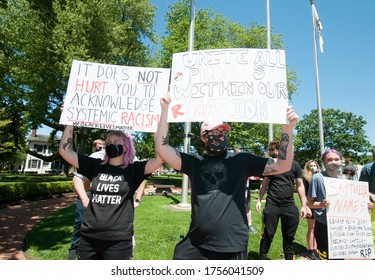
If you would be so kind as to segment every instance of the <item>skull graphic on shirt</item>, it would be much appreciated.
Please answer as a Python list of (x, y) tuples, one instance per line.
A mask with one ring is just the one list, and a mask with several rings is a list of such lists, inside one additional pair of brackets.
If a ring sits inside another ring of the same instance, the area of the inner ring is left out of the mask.
[(225, 167), (222, 163), (214, 161), (212, 161), (202, 167), (202, 180), (205, 184), (207, 192), (215, 190), (219, 190), (221, 185), (226, 179), (226, 171)]

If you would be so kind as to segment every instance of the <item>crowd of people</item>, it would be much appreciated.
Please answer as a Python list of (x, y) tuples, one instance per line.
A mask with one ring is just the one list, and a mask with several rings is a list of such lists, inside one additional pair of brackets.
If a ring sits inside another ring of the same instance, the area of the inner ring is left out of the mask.
[[(241, 151), (229, 152), (228, 148), (231, 126), (222, 122), (202, 122), (200, 129), (200, 140), (206, 152), (202, 155), (195, 155), (182, 152), (170, 146), (168, 133), (169, 127), (167, 120), (171, 96), (167, 94), (160, 99), (161, 113), (158, 128), (154, 138), (155, 146), (155, 156), (147, 160), (137, 160), (135, 146), (131, 134), (119, 131), (109, 131), (105, 140), (98, 140), (93, 143), (93, 154), (89, 156), (80, 154), (73, 150), (73, 126), (69, 125), (64, 130), (59, 148), (60, 154), (66, 161), (77, 169), (73, 180), (77, 195), (76, 213), (68, 259), (96, 259), (129, 260), (133, 258), (134, 240), (134, 208), (138, 206), (142, 197), (145, 180), (165, 162), (175, 170), (187, 175), (191, 185), (191, 219), (188, 231), (184, 237), (175, 247), (172, 258), (176, 260), (247, 260), (249, 235), (257, 233), (252, 224), (250, 203), (251, 195), (248, 185), (249, 178), (261, 176), (262, 180), (255, 207), (258, 213), (262, 212), (262, 225), (258, 259), (266, 260), (280, 220), (284, 258), (289, 261), (294, 259), (293, 241), (301, 218), (307, 218), (308, 227), (306, 236), (307, 256), (310, 260), (329, 259), (326, 211), (330, 204), (326, 195), (323, 177), (356, 179), (352, 174), (343, 170), (343, 156), (334, 149), (327, 149), (322, 156), (323, 169), (315, 159), (306, 162), (303, 170), (298, 162), (294, 160), (293, 145), (293, 129), (298, 120), (298, 116), (290, 106), (286, 112), (287, 124), (283, 124), (280, 141), (271, 141), (267, 146), (268, 156), (259, 156)], [(372, 210), (372, 202), (375, 198), (375, 164), (371, 163), (363, 168), (359, 180), (368, 182), (370, 193), (368, 208)], [(299, 210), (294, 200), (295, 188), (302, 202)], [(262, 199), (266, 194), (266, 202), (262, 211)]]

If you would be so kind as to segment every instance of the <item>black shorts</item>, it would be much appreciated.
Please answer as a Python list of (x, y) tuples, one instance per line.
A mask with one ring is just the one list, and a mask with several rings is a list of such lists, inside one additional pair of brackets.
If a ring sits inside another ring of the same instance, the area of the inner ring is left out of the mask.
[(78, 255), (78, 259), (83, 260), (128, 260), (132, 258), (132, 238), (125, 240), (119, 240), (115, 241), (109, 240), (103, 240), (95, 239), (84, 236), (81, 235), (79, 246)]
[(247, 260), (247, 251), (239, 252), (217, 252), (204, 249), (193, 245), (191, 242), (190, 238), (186, 237), (176, 245), (173, 258), (175, 260)]
[(311, 209), (312, 215), (309, 217), (305, 217), (308, 219), (315, 219), (315, 215), (313, 209)]
[(317, 244), (318, 253), (321, 260), (327, 260), (329, 255), (328, 250), (328, 233), (327, 224), (319, 223), (321, 222), (316, 221), (315, 224), (314, 230), (314, 234)]

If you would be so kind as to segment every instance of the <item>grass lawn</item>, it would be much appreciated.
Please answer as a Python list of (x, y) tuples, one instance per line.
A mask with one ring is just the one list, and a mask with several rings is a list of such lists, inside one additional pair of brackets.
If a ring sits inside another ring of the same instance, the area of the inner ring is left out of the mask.
[[(190, 211), (180, 211), (172, 210), (170, 206), (175, 206), (180, 202), (181, 196), (145, 196), (142, 200), (141, 204), (135, 211), (135, 233), (136, 247), (134, 253), (134, 259), (141, 260), (168, 260), (172, 259), (174, 247), (180, 239), (180, 236), (185, 234), (188, 230), (190, 219)], [(67, 258), (68, 250), (70, 246), (70, 237), (75, 214), (75, 204), (58, 212), (48, 217), (34, 227), (27, 237), (24, 243), (24, 249), (29, 258), (33, 259), (48, 260), (63, 260)], [(300, 220), (299, 227), (295, 239), (295, 252), (297, 255), (306, 252), (306, 237), (307, 224), (306, 220)], [(269, 259), (282, 259), (283, 257), (280, 223), (269, 253)], [(260, 238), (259, 234), (249, 236), (248, 255), (248, 259), (258, 259), (258, 255)], [(256, 212), (255, 208), (257, 193), (252, 193), (252, 218), (254, 227), (259, 231), (261, 228), (261, 214)], [(299, 205), (299, 199), (296, 195), (297, 204)]]

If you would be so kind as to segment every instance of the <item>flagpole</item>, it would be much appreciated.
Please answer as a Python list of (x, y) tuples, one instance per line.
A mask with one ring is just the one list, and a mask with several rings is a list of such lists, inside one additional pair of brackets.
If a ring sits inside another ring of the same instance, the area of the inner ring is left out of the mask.
[(320, 148), (321, 154), (325, 153), (324, 152), (324, 145), (325, 147), (324, 140), (323, 126), (322, 117), (322, 113), (320, 97), (320, 84), (319, 80), (318, 59), (317, 53), (316, 38), (316, 28), (317, 28), (316, 24), (316, 20), (314, 10), (314, 0), (310, 0), (312, 13), (313, 32), (314, 52), (315, 73), (316, 79), (316, 92), (317, 104), (318, 116), (319, 128)]
[[(270, 26), (270, 5), (269, 0), (266, 0), (266, 5), (267, 23), (267, 49), (271, 49), (271, 45)], [(273, 127), (272, 123), (269, 123), (268, 126), (268, 138), (269, 142), (273, 141)]]
[[(188, 45), (188, 50), (189, 52), (193, 51), (194, 47), (194, 33), (195, 11), (195, 0), (190, 0), (190, 17)], [(189, 179), (187, 175), (183, 174), (182, 182), (181, 203), (178, 204), (179, 207), (186, 208), (190, 207), (189, 203), (188, 202), (188, 195)], [(185, 122), (184, 127), (184, 132), (185, 136), (184, 143), (184, 152), (186, 153), (190, 153), (190, 147), (191, 127), (191, 123), (189, 122)]]

